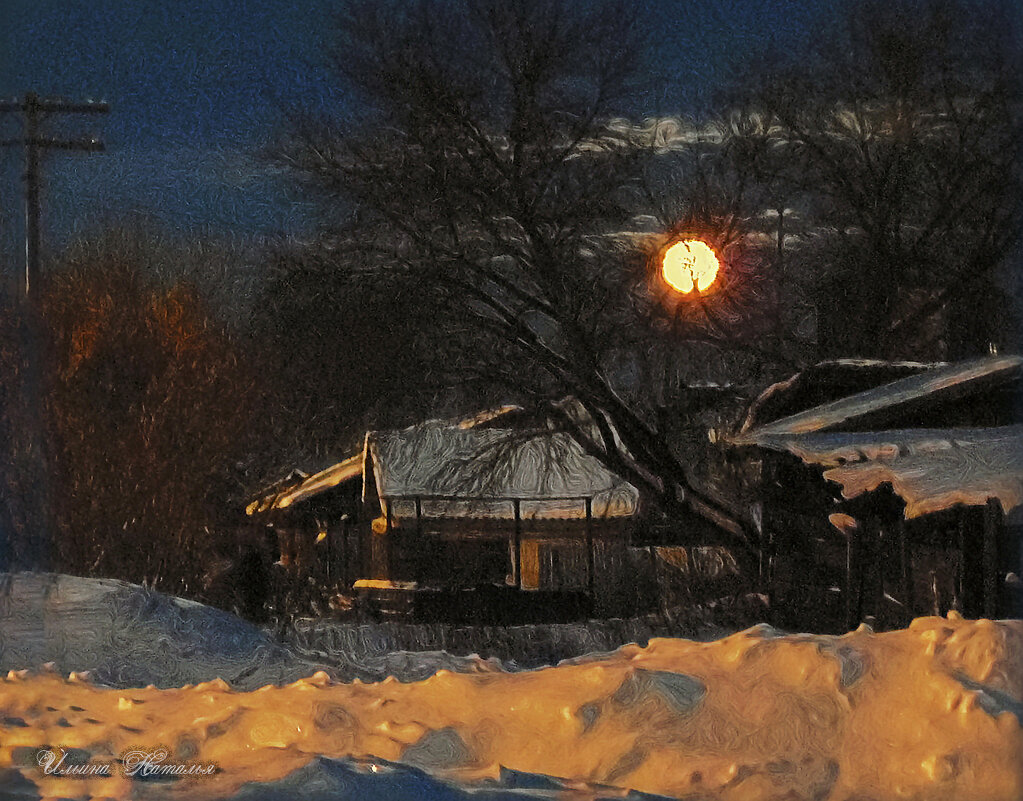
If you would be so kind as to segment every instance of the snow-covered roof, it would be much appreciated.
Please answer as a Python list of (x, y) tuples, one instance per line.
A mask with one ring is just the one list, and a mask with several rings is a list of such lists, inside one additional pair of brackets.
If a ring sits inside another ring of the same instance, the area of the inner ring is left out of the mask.
[(919, 402), (936, 402), (961, 396), (993, 383), (1007, 381), (1023, 374), (1023, 356), (1009, 355), (986, 357), (937, 367), (806, 410), (757, 427), (750, 417), (741, 431), (731, 441), (737, 445), (765, 445), (774, 435), (792, 435), (824, 431), (859, 421), (868, 423), (873, 415), (909, 407)]
[(428, 421), (397, 431), (370, 431), (366, 437), (363, 451), (308, 477), (298, 471), (264, 491), (246, 508), (249, 515), (287, 508), (355, 478), (362, 478), (364, 496), (375, 491), (382, 513), (386, 513), (386, 499), (391, 499), (391, 519), (416, 516), (416, 498), (420, 498), (419, 513), (427, 517), (512, 519), (515, 499), (520, 501), (520, 515), (526, 519), (568, 519), (585, 517), (585, 498), (590, 498), (593, 518), (619, 518), (634, 515), (638, 506), (638, 491), (606, 469), (565, 433), (492, 427), (523, 411), (520, 407), (507, 405), (463, 418)]
[(251, 515), (257, 512), (265, 512), (274, 509), (284, 509), (299, 501), (317, 495), (346, 481), (362, 475), (363, 455), (359, 453), (311, 476), (306, 476), (301, 480), (272, 495), (265, 495), (259, 500), (255, 501), (247, 507), (247, 513)]
[(887, 483), (906, 502), (905, 517), (911, 518), (948, 508), (956, 504), (983, 505), (990, 498), (998, 498), (1006, 514), (1023, 503), (1023, 424), (993, 428), (913, 429), (876, 432), (788, 434), (763, 435), (758, 443), (764, 447), (788, 451), (807, 463), (825, 467), (824, 477), (841, 485), (844, 498), (853, 498)]
[(871, 423), (882, 414), (914, 408), (917, 404), (947, 401), (1019, 378), (1023, 371), (1023, 359), (1018, 355), (986, 357), (949, 365), (941, 365), (753, 428), (748, 426), (730, 441), (737, 445), (752, 445), (791, 453), (807, 463), (825, 468), (824, 477), (841, 485), (844, 497), (853, 498), (887, 483), (906, 503), (905, 516), (911, 518), (948, 508), (956, 504), (981, 505), (996, 497), (1007, 513), (1023, 504), (1023, 425), (981, 428), (908, 429), (843, 432), (832, 429)]
[(280, 508), (278, 502), (280, 498), (286, 495), (309, 478), (308, 474), (301, 470), (294, 469), (286, 476), (261, 490), (256, 497), (246, 507), (246, 514), (251, 515), (266, 512), (272, 509)]
[(585, 517), (585, 498), (591, 498), (591, 510), (594, 518), (619, 518), (634, 515), (638, 505), (638, 490), (606, 469), (598, 460), (586, 454), (574, 439), (563, 433), (486, 428), (463, 428), (437, 423), (426, 423), (398, 431), (374, 432), (367, 436), (367, 447), (373, 470), (376, 492), (384, 512), (386, 499), (392, 499), (391, 518), (415, 516), (415, 498), (420, 498), (421, 514), (426, 517), (477, 517), (509, 519), (514, 515), (513, 499), (519, 499), (522, 518), (568, 519)]

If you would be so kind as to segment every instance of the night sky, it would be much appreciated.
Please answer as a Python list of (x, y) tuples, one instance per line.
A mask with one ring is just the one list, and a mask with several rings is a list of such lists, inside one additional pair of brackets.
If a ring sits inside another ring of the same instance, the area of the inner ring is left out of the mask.
[[(44, 170), (44, 241), (52, 251), (76, 235), (134, 215), (153, 219), (166, 228), (185, 232), (196, 229), (233, 236), (300, 232), (304, 219), (302, 203), (289, 195), (253, 154), (280, 121), (278, 98), (301, 97), (307, 102), (337, 104), (328, 73), (318, 55), (331, 15), (331, 0), (0, 0), (4, 12), (0, 38), (0, 98), (21, 97), (24, 92), (108, 101), (113, 109), (107, 117), (83, 117), (50, 129), (70, 135), (98, 133), (108, 146), (105, 154), (58, 153), (47, 157)], [(664, 89), (636, 99), (637, 114), (696, 112), (725, 78), (728, 68), (773, 42), (796, 54), (837, 13), (841, 0), (802, 3), (789, 0), (645, 0), (644, 23), (659, 51), (655, 66), (668, 78)], [(21, 150), (7, 147), (0, 155), (0, 246), (8, 271), (21, 260)], [(0, 121), (0, 139), (18, 135), (19, 127), (13, 114)]]
[[(0, 48), (5, 58), (0, 74), (0, 98), (20, 96), (27, 90), (77, 99), (104, 99), (112, 105), (107, 118), (81, 117), (60, 127), (68, 134), (101, 133), (108, 153), (92, 155), (60, 153), (49, 156), (46, 171), (47, 238), (52, 246), (64, 242), (71, 233), (126, 214), (147, 215), (177, 229), (200, 225), (233, 232), (286, 230), (296, 222), (288, 204), (283, 202), (250, 154), (276, 123), (273, 95), (299, 92), (308, 96), (326, 96), (323, 71), (315, 68), (316, 42), (328, 1), (303, 2), (299, 12), (288, 2), (243, 2), (104, 0), (97, 2), (4, 0), (7, 10)], [(3, 153), (3, 226), (20, 225), (20, 149)], [(9, 118), (2, 127), (4, 137), (17, 134), (18, 124)]]

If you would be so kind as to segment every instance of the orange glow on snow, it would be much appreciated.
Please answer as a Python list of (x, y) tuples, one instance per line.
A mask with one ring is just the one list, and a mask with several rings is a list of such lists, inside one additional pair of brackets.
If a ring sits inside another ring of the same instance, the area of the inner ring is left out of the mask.
[(218, 764), (218, 774), (174, 781), (173, 797), (203, 800), (229, 797), (246, 782), (278, 780), (319, 756), (362, 756), (413, 762), (426, 752), (445, 757), (425, 768), (439, 776), (469, 782), (497, 776), (501, 767), (673, 796), (733, 801), (788, 798), (955, 799), (1015, 801), (1023, 797), (1023, 725), (1013, 708), (1023, 696), (1023, 621), (965, 621), (953, 613), (947, 618), (921, 618), (905, 630), (874, 635), (866, 627), (844, 636), (777, 635), (760, 626), (711, 643), (656, 638), (648, 647), (626, 646), (608, 657), (529, 672), (457, 674), (444, 671), (418, 683), (334, 684), (322, 672), (287, 686), (235, 693), (221, 680), (176, 689), (100, 689), (74, 675), (12, 673), (0, 683), (0, 771), (13, 766), (36, 784), (44, 797), (130, 798), (137, 788), (122, 774), (76, 778), (46, 776), (28, 759), (44, 745), (84, 749), (94, 761), (111, 761), (128, 749), (164, 745), (178, 761)]
[(666, 282), (677, 291), (687, 294), (695, 289), (703, 293), (715, 282), (720, 266), (719, 261), (712, 248), (701, 240), (683, 240), (675, 243), (666, 249), (662, 257), (662, 273)]

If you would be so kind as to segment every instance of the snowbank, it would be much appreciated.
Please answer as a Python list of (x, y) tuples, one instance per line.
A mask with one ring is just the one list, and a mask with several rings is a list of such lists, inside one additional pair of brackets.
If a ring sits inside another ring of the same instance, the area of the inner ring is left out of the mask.
[(116, 687), (174, 687), (220, 677), (238, 689), (254, 689), (267, 684), (290, 682), (321, 669), (322, 665), (302, 659), (281, 646), (256, 627), (228, 613), (121, 581), (50, 574), (0, 574), (0, 668), (4, 671), (38, 667), (51, 662), (55, 670), (67, 676), (70, 671), (89, 672), (94, 682)]
[[(844, 636), (783, 635), (763, 625), (708, 644), (665, 638), (531, 672), (458, 674), (442, 671), (420, 683), (336, 684), (323, 672), (285, 686), (236, 693), (222, 681), (175, 689), (105, 689), (54, 673), (12, 674), (0, 684), (0, 777), (47, 796), (138, 798), (458, 798), (565, 797), (565, 787), (617, 786), (581, 797), (611, 797), (627, 788), (671, 797), (747, 801), (755, 799), (968, 799), (972, 801), (1020, 801), (1023, 788), (1023, 622), (966, 621), (955, 617), (918, 619), (909, 629), (876, 635), (865, 628)], [(75, 748), (77, 760), (111, 764), (129, 748), (166, 746), (170, 761), (219, 765), (216, 775), (150, 783), (118, 774), (86, 779), (45, 776), (33, 759), (43, 745)]]
[(422, 679), (441, 669), (467, 672), (500, 670), (496, 662), (442, 653), (407, 654), (395, 649), (371, 648), (368, 643), (380, 639), (367, 634), (365, 647), (354, 653), (306, 654), (276, 642), (262, 630), (229, 613), (120, 581), (51, 574), (0, 574), (0, 672), (39, 667), (50, 662), (57, 673), (88, 672), (94, 683), (120, 688), (141, 687), (152, 684), (163, 689), (222, 678), (234, 689), (249, 690), (269, 684), (287, 684), (322, 669), (337, 680), (381, 680), (393, 674), (404, 680)]

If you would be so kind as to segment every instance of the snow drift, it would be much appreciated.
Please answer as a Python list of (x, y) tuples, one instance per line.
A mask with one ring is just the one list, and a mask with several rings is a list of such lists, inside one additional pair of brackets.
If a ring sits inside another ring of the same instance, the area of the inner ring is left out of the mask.
[[(907, 630), (876, 634), (864, 627), (845, 636), (786, 635), (762, 625), (707, 644), (665, 638), (528, 672), (438, 673), (421, 682), (338, 683), (321, 671), (287, 685), (240, 693), (221, 680), (177, 688), (106, 688), (52, 671), (11, 673), (0, 684), (0, 781), (25, 797), (245, 799), (621, 797), (629, 790), (690, 799), (968, 799), (972, 801), (1020, 801), (1023, 788), (1023, 621), (967, 621), (955, 616), (917, 619)], [(117, 772), (118, 758), (131, 748), (164, 746), (170, 761), (218, 765), (213, 775), (146, 782)], [(114, 766), (110, 776), (79, 778), (45, 776), (36, 762), (40, 748), (74, 749), (75, 761)]]

